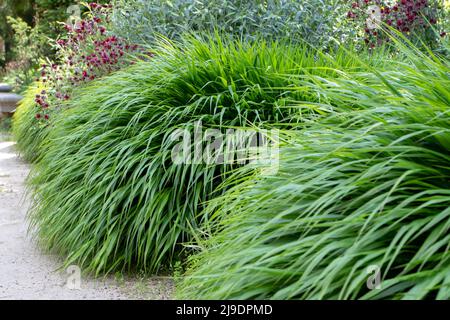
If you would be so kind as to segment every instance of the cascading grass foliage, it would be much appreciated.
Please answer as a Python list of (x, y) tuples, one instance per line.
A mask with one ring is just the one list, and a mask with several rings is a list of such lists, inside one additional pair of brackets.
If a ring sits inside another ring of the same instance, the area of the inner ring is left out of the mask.
[[(178, 290), (178, 298), (204, 299), (450, 299), (450, 193), (447, 185), (450, 180), (450, 74), (449, 61), (429, 53), (422, 53), (397, 41), (404, 59), (393, 64), (394, 71), (384, 72), (374, 70), (365, 83), (349, 78), (318, 81), (316, 90), (331, 100), (360, 105), (364, 110), (314, 123), (306, 130), (286, 133), (286, 142), (281, 151), (279, 173), (271, 176), (252, 173), (241, 183), (211, 202), (208, 212), (218, 218), (211, 237), (199, 245), (203, 249), (191, 259), (190, 267)], [(371, 278), (380, 270), (381, 287), (370, 290), (366, 281), (376, 286)]]
[(35, 102), (35, 97), (42, 89), (38, 83), (33, 83), (26, 91), (16, 111), (13, 116), (12, 127), (12, 131), (14, 138), (17, 142), (17, 148), (21, 156), (26, 160), (32, 162), (36, 161), (41, 156), (42, 144), (46, 138), (49, 130), (46, 126), (38, 122), (35, 117), (40, 110)]
[(166, 139), (176, 128), (191, 128), (194, 122), (201, 120), (204, 127), (223, 129), (229, 126), (258, 127), (281, 126), (335, 111), (333, 106), (322, 107), (319, 96), (308, 89), (302, 76), (318, 75), (335, 78), (339, 76), (338, 69), (360, 68), (362, 64), (343, 52), (337, 52), (331, 57), (306, 47), (262, 42), (251, 44), (238, 42), (222, 43), (220, 39), (201, 40), (191, 39), (174, 46), (162, 43), (155, 56), (89, 85), (78, 91), (69, 108), (53, 121), (51, 135), (47, 141), (45, 154), (33, 171), (31, 182), (34, 189), (34, 205), (31, 211), (31, 220), (42, 246), (67, 256), (67, 263), (75, 262), (93, 272), (107, 272), (117, 269), (121, 270), (142, 269), (148, 272), (161, 271), (180, 255), (182, 242), (191, 240), (199, 226), (208, 216), (198, 215), (203, 203), (214, 196), (215, 187), (221, 182), (227, 170), (226, 166), (201, 164), (175, 165), (170, 160), (173, 144)]

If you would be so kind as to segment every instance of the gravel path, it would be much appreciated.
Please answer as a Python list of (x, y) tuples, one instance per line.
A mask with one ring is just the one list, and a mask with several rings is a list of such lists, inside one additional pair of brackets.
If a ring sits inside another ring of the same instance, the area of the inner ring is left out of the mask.
[(4, 142), (0, 141), (0, 299), (56, 299), (60, 300), (71, 299), (77, 300), (88, 299), (169, 299), (173, 290), (173, 284), (170, 279), (160, 278), (129, 278), (118, 275), (97, 280), (81, 278), (78, 286), (77, 277), (68, 273), (68, 270), (60, 270), (61, 262), (57, 257), (42, 253), (31, 240), (27, 233), (26, 213), (29, 202), (25, 197), (24, 181), (29, 171), (28, 165), (18, 158), (14, 150), (14, 142)]

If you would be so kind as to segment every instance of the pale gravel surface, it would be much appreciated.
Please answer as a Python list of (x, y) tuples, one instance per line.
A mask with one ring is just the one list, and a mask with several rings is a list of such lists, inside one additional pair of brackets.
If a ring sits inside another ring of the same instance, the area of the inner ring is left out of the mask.
[(53, 299), (61, 300), (72, 299), (76, 300), (93, 299), (170, 299), (173, 289), (173, 284), (170, 279), (160, 278), (133, 278), (117, 276), (104, 278), (98, 280), (82, 277), (80, 290), (72, 290), (67, 287), (68, 274), (60, 268), (61, 262), (57, 257), (44, 253), (36, 247), (27, 232), (26, 212), (29, 202), (25, 195), (24, 181), (29, 171), (29, 166), (16, 155), (13, 142), (3, 142), (0, 136), (0, 299)]

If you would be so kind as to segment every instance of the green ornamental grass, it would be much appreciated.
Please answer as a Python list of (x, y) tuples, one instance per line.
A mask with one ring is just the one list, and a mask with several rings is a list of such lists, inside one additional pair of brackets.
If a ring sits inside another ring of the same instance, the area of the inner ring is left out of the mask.
[(35, 96), (42, 90), (37, 83), (33, 83), (26, 91), (16, 111), (13, 116), (12, 127), (12, 131), (14, 138), (17, 142), (17, 148), (21, 156), (26, 160), (32, 162), (37, 161), (41, 154), (42, 144), (46, 139), (48, 132), (48, 128), (36, 119), (36, 115), (40, 110), (40, 109), (35, 102)]
[(281, 152), (279, 173), (270, 176), (252, 172), (242, 182), (211, 202), (207, 212), (216, 219), (203, 233), (212, 235), (199, 244), (200, 252), (191, 258), (188, 272), (178, 287), (178, 298), (194, 299), (450, 299), (450, 115), (450, 70), (448, 60), (439, 58), (430, 52), (422, 53), (398, 42), (403, 58), (393, 65), (393, 71), (372, 70), (365, 83), (350, 78), (318, 81), (316, 90), (331, 100), (360, 105), (363, 110), (317, 122), (304, 131), (287, 132)]
[(307, 80), (312, 74), (333, 78), (340, 77), (339, 69), (351, 70), (362, 67), (360, 62), (340, 51), (331, 56), (302, 46), (260, 42), (253, 44), (237, 42), (224, 43), (217, 39), (204, 40), (190, 39), (179, 45), (162, 44), (153, 57), (87, 86), (78, 91), (69, 108), (53, 121), (51, 133), (45, 144), (45, 154), (33, 170), (31, 182), (34, 189), (34, 205), (30, 213), (32, 225), (43, 247), (67, 256), (67, 263), (76, 263), (95, 273), (117, 270), (143, 269), (148, 272), (162, 271), (183, 253), (181, 243), (190, 241), (208, 217), (199, 213), (204, 202), (221, 193), (215, 190), (231, 168), (221, 165), (192, 164), (176, 165), (170, 159), (173, 144), (166, 139), (176, 128), (192, 128), (194, 122), (201, 121), (205, 127), (223, 130), (231, 126), (250, 127), (284, 127), (336, 111), (345, 110), (347, 106), (322, 105), (320, 95), (310, 89)]

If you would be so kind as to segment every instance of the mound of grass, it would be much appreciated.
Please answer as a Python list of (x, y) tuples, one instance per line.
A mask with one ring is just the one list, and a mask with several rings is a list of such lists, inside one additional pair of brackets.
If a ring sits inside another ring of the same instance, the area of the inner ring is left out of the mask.
[(16, 110), (13, 116), (12, 125), (12, 133), (14, 138), (17, 142), (17, 147), (21, 156), (26, 160), (32, 162), (36, 161), (40, 157), (42, 150), (42, 144), (48, 133), (48, 127), (36, 120), (36, 114), (40, 112), (40, 109), (35, 102), (36, 95), (42, 90), (37, 83), (34, 83), (25, 91), (24, 96)]
[(334, 117), (314, 124), (306, 130), (287, 134), (286, 143), (281, 150), (279, 174), (270, 176), (251, 173), (245, 181), (211, 202), (209, 209), (219, 220), (212, 230), (213, 236), (201, 244), (202, 250), (191, 258), (190, 268), (178, 289), (178, 298), (204, 299), (450, 299), (450, 194), (448, 182), (450, 178), (450, 82), (448, 61), (416, 51), (398, 43), (407, 62), (397, 62), (394, 66), (395, 71), (383, 72), (373, 71), (365, 84), (349, 78), (318, 82), (318, 90), (332, 100), (369, 107), (367, 111), (350, 114), (343, 118)]
[(31, 219), (43, 246), (67, 256), (67, 263), (77, 263), (94, 272), (108, 272), (115, 269), (140, 269), (155, 273), (180, 258), (180, 243), (191, 240), (199, 226), (208, 217), (199, 214), (204, 202), (217, 194), (214, 190), (231, 168), (221, 165), (191, 164), (174, 164), (171, 160), (173, 144), (167, 139), (175, 129), (186, 128), (191, 129), (196, 121), (202, 121), (204, 127), (222, 130), (231, 126), (254, 127), (283, 126), (335, 111), (332, 106), (322, 107), (320, 96), (308, 90), (303, 77), (313, 74), (330, 77), (339, 77), (338, 69), (351, 70), (361, 65), (342, 51), (331, 57), (303, 47), (278, 44), (222, 43), (219, 39), (207, 41), (192, 39), (176, 46), (162, 45), (150, 61), (143, 61), (79, 90), (69, 109), (64, 112), (54, 122), (46, 153), (33, 172), (32, 184), (34, 188), (35, 203), (31, 213)]

